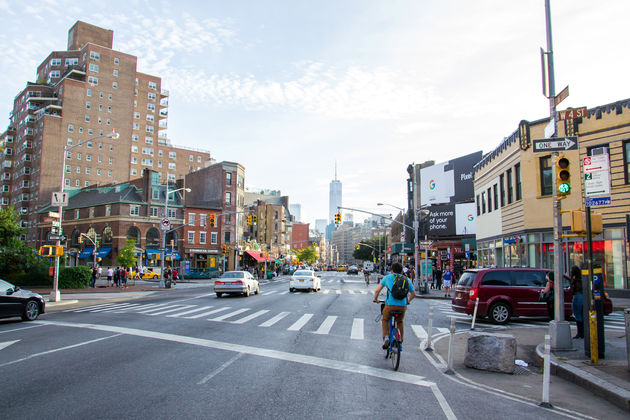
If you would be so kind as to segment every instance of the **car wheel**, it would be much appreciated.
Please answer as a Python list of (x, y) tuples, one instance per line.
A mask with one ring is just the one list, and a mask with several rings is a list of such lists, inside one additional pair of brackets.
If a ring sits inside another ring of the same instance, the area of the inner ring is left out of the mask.
[(154, 279), (158, 279), (159, 278), (158, 275), (154, 275), (153, 278)]
[(217, 298), (221, 298), (222, 297), (222, 293), (218, 292), (216, 292), (216, 296)]
[(290, 292), (292, 293), (296, 290), (294, 288), (290, 288)]
[(249, 297), (251, 293), (250, 294), (250, 290), (248, 287), (245, 293), (245, 296), (248, 297)]
[(259, 285), (258, 287), (257, 285), (255, 292), (256, 295), (259, 295), (260, 293)]
[(511, 316), (511, 309), (510, 305), (505, 302), (498, 302), (493, 304), (492, 304), (488, 312), (488, 316), (492, 322), (502, 325), (507, 324)]
[(32, 321), (38, 318), (40, 312), (39, 305), (35, 300), (29, 300), (26, 305), (22, 319), (26, 321)]

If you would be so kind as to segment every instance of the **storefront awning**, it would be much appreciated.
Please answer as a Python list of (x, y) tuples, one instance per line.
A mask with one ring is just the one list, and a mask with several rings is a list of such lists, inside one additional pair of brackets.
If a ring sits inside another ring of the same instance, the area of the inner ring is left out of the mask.
[(79, 256), (80, 259), (86, 259), (93, 255), (94, 248), (90, 247), (82, 250)]
[(113, 248), (107, 247), (109, 248), (100, 248), (97, 252), (97, 257), (103, 258), (110, 254), (112, 249)]
[(157, 249), (146, 249), (146, 251), (145, 251), (148, 257), (149, 255), (149, 257), (153, 254), (161, 254), (161, 252)]
[(167, 250), (165, 253), (165, 257), (168, 258), (173, 258), (177, 260), (180, 260), (181, 258), (178, 252), (176, 251)]
[(261, 252), (259, 251), (254, 251), (246, 250), (245, 253), (251, 257), (256, 260), (257, 263), (262, 263), (265, 261), (264, 257), (261, 257)]

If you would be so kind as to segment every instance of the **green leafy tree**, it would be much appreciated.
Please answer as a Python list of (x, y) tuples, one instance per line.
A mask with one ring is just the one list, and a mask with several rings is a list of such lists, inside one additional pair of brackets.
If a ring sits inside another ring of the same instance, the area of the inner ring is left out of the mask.
[(125, 246), (121, 249), (117, 258), (118, 263), (123, 267), (130, 267), (135, 266), (137, 259), (135, 250), (135, 246), (136, 242), (132, 239), (127, 239)]
[(36, 252), (31, 248), (26, 246), (19, 238), (25, 232), (19, 225), (18, 218), (18, 214), (13, 207), (0, 208), (0, 276), (6, 278), (10, 278), (15, 274), (27, 271), (37, 264)]
[[(366, 260), (371, 261), (375, 258), (379, 259), (381, 255), (385, 254), (387, 250), (388, 244), (387, 237), (385, 234), (380, 236), (376, 236), (372, 238), (366, 239), (361, 240), (359, 248), (353, 252), (353, 258), (360, 260)], [(378, 243), (380, 238), (380, 244)]]
[(317, 254), (314, 248), (312, 247), (308, 247), (302, 249), (297, 252), (297, 254), (299, 261), (309, 263), (309, 264), (315, 262), (317, 259)]

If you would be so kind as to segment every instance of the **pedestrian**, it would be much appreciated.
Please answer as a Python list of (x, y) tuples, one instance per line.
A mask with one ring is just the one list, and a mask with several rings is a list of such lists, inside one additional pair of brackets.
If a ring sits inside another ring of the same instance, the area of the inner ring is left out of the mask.
[(173, 284), (176, 285), (176, 282), (178, 278), (178, 270), (175, 268), (173, 268), (172, 273), (173, 280)]
[(113, 277), (113, 282), (115, 287), (117, 287), (119, 286), (120, 274), (120, 268), (118, 267), (114, 270)]
[(447, 265), (442, 277), (443, 281), (444, 289), (445, 293), (444, 297), (450, 297), (450, 291), (451, 285), (453, 278), (453, 273), (450, 269), (450, 265)]
[(440, 266), (438, 266), (436, 271), (435, 274), (435, 280), (436, 286), (435, 286), (437, 290), (441, 290), (442, 286), (442, 271)]
[(547, 307), (548, 315), (551, 320), (555, 320), (554, 311), (554, 272), (549, 271), (546, 276), (546, 284), (545, 288), (541, 292), (541, 299), (546, 302)]
[(573, 266), (570, 272), (570, 286), (573, 297), (572, 300), (572, 307), (573, 315), (576, 321), (577, 329), (577, 334), (574, 338), (584, 338), (583, 308), (582, 277), (581, 271), (579, 267)]
[(107, 287), (110, 287), (108, 286), (113, 285), (113, 270), (111, 266), (110, 266), (107, 271)]
[(127, 278), (127, 273), (126, 268), (123, 267), (120, 271), (119, 275), (120, 283), (120, 287), (122, 288), (126, 288)]
[(93, 288), (95, 288), (96, 276), (97, 278), (98, 271), (96, 267), (93, 267), (91, 273), (90, 287)]

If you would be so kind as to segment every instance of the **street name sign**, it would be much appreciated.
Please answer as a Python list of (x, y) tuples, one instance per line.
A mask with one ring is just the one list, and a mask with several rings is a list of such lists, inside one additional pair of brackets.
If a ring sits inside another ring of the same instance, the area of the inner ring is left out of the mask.
[(557, 111), (558, 122), (561, 121), (571, 119), (582, 118), (587, 116), (587, 107), (574, 108), (576, 109), (571, 108), (566, 110), (561, 111)]
[(51, 206), (55, 206), (59, 207), (68, 205), (68, 199), (69, 193), (65, 192), (53, 192), (52, 195), (51, 202)]
[(58, 241), (63, 242), (67, 239), (65, 235), (61, 235), (49, 234), (48, 236), (48, 240), (53, 241)]
[(420, 241), (419, 243), (420, 247), (425, 248), (431, 248), (433, 244), (433, 242), (431, 241)]
[(554, 98), (554, 102), (555, 106), (557, 106), (565, 99), (569, 96), (569, 86), (567, 86), (556, 96)]
[(578, 150), (578, 142), (576, 136), (570, 136), (568, 137), (563, 137), (548, 139), (540, 139), (532, 141), (533, 147), (533, 152), (552, 152), (559, 151)]
[(598, 155), (588, 156), (583, 158), (584, 184), (584, 193), (586, 198), (593, 198), (599, 196), (610, 196), (611, 192), (610, 181), (610, 171), (609, 158), (607, 154)]

